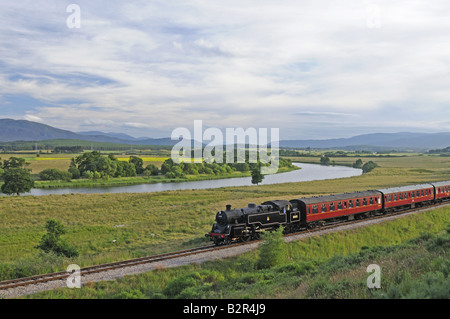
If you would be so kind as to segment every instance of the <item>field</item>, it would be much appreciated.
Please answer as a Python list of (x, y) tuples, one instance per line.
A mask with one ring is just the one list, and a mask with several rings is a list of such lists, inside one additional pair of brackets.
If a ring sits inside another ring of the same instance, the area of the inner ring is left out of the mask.
[[(119, 194), (55, 195), (40, 197), (0, 197), (0, 280), (65, 269), (68, 264), (74, 263), (83, 266), (152, 254), (205, 244), (204, 234), (209, 231), (214, 221), (215, 213), (226, 205), (245, 206), (250, 202), (259, 203), (273, 198), (288, 199), (305, 196), (355, 191), (441, 180), (450, 180), (450, 157), (426, 156), (401, 157), (372, 159), (380, 166), (371, 172), (358, 177), (321, 181), (190, 191), (178, 191), (144, 194)], [(430, 216), (426, 228), (420, 229), (421, 219), (417, 222), (404, 222), (393, 231), (387, 231), (380, 237), (372, 236), (374, 240), (353, 246), (347, 241), (348, 233), (332, 240), (342, 243), (337, 247), (325, 242), (311, 242), (291, 245), (304, 245), (289, 251), (304, 251), (306, 255), (290, 254), (292, 260), (303, 262), (307, 259), (323, 261), (336, 256), (357, 255), (363, 246), (372, 247), (379, 245), (397, 245), (420, 236), (425, 232), (436, 233), (444, 229), (449, 221), (449, 210), (442, 210), (425, 216)], [(35, 248), (45, 231), (45, 222), (52, 217), (65, 224), (68, 231), (63, 237), (78, 248), (80, 256), (69, 260), (61, 257), (44, 254)], [(153, 280), (165, 283), (185, 272), (196, 271), (198, 266), (191, 266), (184, 270), (164, 270), (155, 274), (147, 274), (145, 278), (156, 276)], [(254, 279), (250, 273), (233, 275), (237, 280), (259, 282), (266, 275), (257, 273)], [(321, 256), (315, 256), (306, 254), (314, 246), (329, 247)], [(236, 292), (235, 297), (269, 297), (249, 291)], [(227, 267), (236, 268), (235, 263), (246, 263), (251, 254), (243, 259), (228, 261)], [(121, 286), (138, 279), (129, 278), (114, 284), (121, 288), (115, 292), (127, 290)], [(357, 158), (332, 158), (341, 164), (351, 164)], [(151, 294), (163, 291), (152, 288), (152, 292), (144, 296), (158, 297)], [(287, 297), (275, 290), (272, 297)], [(226, 297), (212, 293), (213, 297)], [(363, 158), (364, 163), (370, 159)]]
[[(286, 244), (282, 248), (285, 258), (269, 269), (259, 269), (257, 265), (260, 251), (254, 251), (222, 261), (208, 262), (200, 265), (196, 264), (176, 268), (162, 269), (138, 275), (128, 276), (113, 282), (88, 283), (81, 289), (60, 289), (30, 296), (26, 298), (109, 298), (125, 298), (129, 299), (152, 298), (160, 299), (170, 298), (193, 299), (201, 298), (238, 299), (255, 299), (274, 298), (289, 299), (330, 298), (334, 299), (399, 298), (441, 298), (448, 299), (450, 295), (450, 263), (447, 256), (450, 245), (450, 226), (444, 227), (450, 223), (450, 208), (445, 208), (368, 227), (315, 237)], [(381, 289), (367, 289), (367, 266), (376, 263), (380, 268)]]

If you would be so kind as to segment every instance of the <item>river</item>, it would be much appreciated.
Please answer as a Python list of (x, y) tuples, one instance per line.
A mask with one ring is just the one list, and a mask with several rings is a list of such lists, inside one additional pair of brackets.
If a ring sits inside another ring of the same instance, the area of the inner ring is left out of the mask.
[[(188, 182), (166, 183), (145, 184), (122, 186), (98, 187), (68, 188), (44, 189), (33, 189), (28, 193), (22, 195), (28, 195), (41, 196), (53, 194), (72, 194), (115, 193), (145, 193), (167, 191), (173, 190), (202, 189), (227, 187), (242, 186), (252, 186), (251, 177), (244, 177), (240, 178), (231, 178)], [(294, 182), (331, 179), (357, 176), (362, 174), (362, 170), (344, 166), (323, 166), (314, 164), (296, 163), (292, 164), (302, 169), (289, 172), (265, 176), (263, 181), (260, 185), (276, 184)]]

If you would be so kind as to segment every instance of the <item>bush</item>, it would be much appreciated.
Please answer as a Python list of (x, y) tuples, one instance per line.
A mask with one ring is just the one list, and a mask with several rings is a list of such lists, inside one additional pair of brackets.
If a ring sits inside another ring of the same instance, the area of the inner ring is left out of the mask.
[(283, 238), (283, 231), (281, 227), (276, 231), (271, 232), (267, 232), (262, 236), (265, 240), (259, 248), (259, 255), (256, 267), (259, 269), (265, 269), (280, 265), (285, 261), (287, 252), (287, 245)]
[(370, 161), (366, 163), (362, 166), (363, 173), (367, 173), (371, 171), (377, 167), (378, 165), (372, 161)]
[(52, 168), (50, 168), (43, 170), (39, 175), (40, 179), (43, 180), (59, 180), (70, 181), (72, 177), (73, 174), (67, 171), (64, 171)]
[(40, 249), (47, 253), (53, 252), (58, 255), (61, 255), (67, 257), (74, 257), (78, 256), (78, 252), (76, 248), (59, 237), (66, 232), (64, 226), (59, 222), (55, 220), (51, 219), (46, 224), (47, 233), (42, 237), (40, 243), (36, 248)]

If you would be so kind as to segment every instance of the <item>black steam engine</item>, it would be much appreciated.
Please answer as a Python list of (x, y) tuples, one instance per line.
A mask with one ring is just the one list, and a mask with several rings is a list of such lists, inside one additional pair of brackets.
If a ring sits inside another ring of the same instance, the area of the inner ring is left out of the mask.
[(244, 242), (255, 239), (259, 239), (261, 234), (265, 230), (274, 230), (292, 220), (299, 220), (299, 216), (298, 212), (292, 212), (291, 203), (285, 200), (276, 200), (262, 203), (261, 205), (249, 204), (248, 207), (237, 209), (232, 209), (231, 205), (227, 205), (225, 211), (219, 211), (216, 216), (216, 223), (214, 224), (210, 233), (206, 235), (212, 238), (217, 245), (224, 244), (228, 244), (234, 241), (239, 240)]

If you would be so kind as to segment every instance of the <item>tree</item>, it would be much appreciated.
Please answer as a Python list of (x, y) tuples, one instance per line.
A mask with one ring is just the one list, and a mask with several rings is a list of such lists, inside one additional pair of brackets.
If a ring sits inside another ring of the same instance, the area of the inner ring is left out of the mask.
[(142, 174), (144, 170), (143, 163), (144, 163), (142, 159), (138, 157), (134, 156), (130, 156), (129, 162), (133, 164), (134, 164), (135, 168), (137, 174)]
[(41, 180), (57, 180), (70, 181), (72, 177), (71, 173), (67, 171), (64, 171), (52, 168), (48, 168), (39, 173), (39, 176)]
[(363, 165), (363, 163), (361, 159), (358, 159), (358, 161), (357, 159), (353, 165), (352, 164), (353, 168), (361, 168)]
[(78, 252), (75, 246), (71, 245), (64, 240), (59, 237), (66, 233), (64, 225), (58, 221), (51, 219), (46, 222), (47, 233), (42, 237), (39, 245), (35, 248), (41, 249), (47, 253), (51, 252), (68, 257), (74, 257), (78, 256)]
[(5, 170), (2, 176), (5, 183), (1, 187), (1, 191), (6, 194), (10, 195), (12, 194), (16, 194), (20, 197), (20, 193), (29, 192), (34, 186), (34, 180), (32, 180), (29, 170), (21, 168), (11, 168)]
[(76, 179), (80, 178), (81, 174), (77, 167), (75, 163), (74, 158), (72, 158), (71, 161), (71, 163), (69, 167), (68, 171), (71, 175), (72, 180), (73, 179)]
[(25, 166), (30, 164), (26, 162), (24, 158), (22, 158), (10, 157), (9, 160), (4, 160), (3, 165), (3, 169), (8, 170), (6, 169), (17, 168), (22, 168)]
[(330, 164), (330, 158), (328, 156), (324, 155), (322, 156), (321, 156), (320, 160), (320, 164), (322, 165), (329, 166)]
[(261, 175), (261, 165), (259, 165), (252, 169), (251, 175), (252, 177), (251, 183), (252, 181), (252, 184), (257, 184), (261, 183), (264, 177), (262, 173)]
[(154, 164), (148, 164), (143, 172), (148, 171), (147, 175), (157, 176), (159, 174), (159, 170), (158, 169)]
[(367, 173), (371, 171), (378, 166), (375, 162), (371, 161), (368, 162), (362, 166), (363, 173)]

